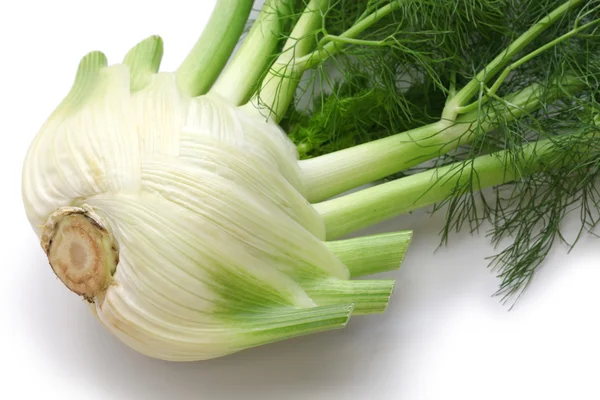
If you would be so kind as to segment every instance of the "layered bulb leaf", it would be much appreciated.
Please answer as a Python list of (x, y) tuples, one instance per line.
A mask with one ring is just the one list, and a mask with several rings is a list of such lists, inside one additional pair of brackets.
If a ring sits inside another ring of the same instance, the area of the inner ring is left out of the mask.
[[(87, 300), (101, 323), (128, 346), (151, 357), (179, 361), (208, 359), (282, 339), (345, 326), (351, 314), (384, 312), (393, 287), (393, 280), (350, 280), (359, 275), (399, 267), (410, 237), (409, 231), (375, 239), (352, 239), (326, 243), (323, 219), (306, 199), (304, 178), (298, 163), (296, 148), (276, 124), (245, 107), (236, 107), (214, 93), (193, 97), (179, 89), (175, 73), (157, 72), (162, 54), (162, 41), (153, 36), (132, 49), (122, 64), (108, 66), (103, 53), (89, 53), (81, 62), (73, 88), (39, 132), (26, 157), (23, 175), (23, 197), (29, 221), (39, 236), (54, 272), (67, 287)], [(375, 265), (384, 245), (396, 252), (385, 257), (385, 265)]]

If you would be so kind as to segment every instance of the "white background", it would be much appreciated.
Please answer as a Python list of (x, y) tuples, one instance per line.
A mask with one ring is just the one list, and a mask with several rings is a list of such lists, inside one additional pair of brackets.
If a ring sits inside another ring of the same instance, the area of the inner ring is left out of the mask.
[[(17, 399), (277, 399), (600, 399), (600, 289), (600, 241), (587, 236), (571, 255), (557, 247), (527, 293), (511, 312), (492, 295), (498, 284), (483, 258), (493, 252), (484, 236), (454, 235), (450, 247), (436, 250), (442, 218), (422, 213), (392, 221), (374, 230), (414, 229), (416, 235), (402, 269), (386, 275), (397, 278), (397, 287), (386, 315), (353, 318), (345, 330), (309, 336), (247, 351), (214, 361), (183, 364), (161, 362), (136, 354), (104, 331), (88, 312), (84, 304), (55, 278), (26, 220), (20, 198), (20, 172), (25, 151), (41, 124), (70, 88), (79, 58), (90, 50), (103, 49), (111, 62), (119, 62), (132, 44), (155, 32), (165, 39), (163, 70), (174, 70), (200, 33), (214, 2), (201, 0), (137, 1), (25, 0), (0, 3), (0, 172), (1, 176), (0, 277), (0, 398)], [(575, 218), (569, 225), (578, 226)]]

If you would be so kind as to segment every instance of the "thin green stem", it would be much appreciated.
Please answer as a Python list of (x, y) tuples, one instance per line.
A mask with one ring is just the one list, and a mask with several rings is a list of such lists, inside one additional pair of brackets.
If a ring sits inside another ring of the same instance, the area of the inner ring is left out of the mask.
[(349, 239), (324, 242), (327, 246), (350, 270), (351, 278), (355, 278), (364, 276), (398, 269), (402, 263), (412, 237), (412, 231), (398, 232), (364, 236)]
[(329, 0), (311, 0), (307, 5), (288, 38), (281, 53), (264, 78), (258, 92), (247, 105), (260, 110), (268, 109), (268, 118), (278, 121), (282, 118), (292, 101), (298, 84), (305, 69), (297, 65), (296, 60), (309, 52), (316, 45), (316, 35), (323, 22), (323, 15), (329, 5)]
[(547, 29), (560, 19), (563, 15), (583, 2), (582, 0), (569, 0), (557, 8), (535, 24), (513, 42), (500, 54), (483, 69), (468, 83), (460, 90), (446, 106), (442, 114), (442, 119), (450, 121), (454, 120), (458, 114), (458, 108), (465, 105), (480, 89), (481, 82), (486, 83), (491, 79), (505, 67), (515, 55), (521, 51)]
[(304, 70), (314, 67), (326, 59), (342, 50), (345, 45), (349, 43), (347, 40), (352, 39), (392, 12), (400, 7), (404, 0), (396, 0), (380, 8), (366, 16), (347, 30), (338, 36), (336, 41), (330, 41), (318, 49), (296, 60), (295, 64)]
[[(293, 31), (281, 55), (276, 61), (263, 81), (259, 94), (250, 102), (256, 109), (269, 109), (268, 117), (276, 121), (281, 119), (291, 104), (297, 86), (303, 73), (339, 51), (346, 45), (352, 43), (358, 43), (354, 38), (362, 32), (399, 7), (404, 0), (395, 1), (380, 8), (361, 19), (348, 30), (314, 51), (310, 52), (316, 42), (316, 34), (322, 26), (323, 16), (329, 5), (329, 0), (311, 0)], [(360, 44), (365, 44), (363, 40)], [(373, 45), (373, 41), (368, 43)]]
[(450, 77), (450, 83), (448, 91), (448, 95), (446, 101), (446, 105), (448, 101), (449, 101), (455, 96), (457, 92), (456, 85), (456, 80), (457, 76), (456, 71), (452, 71)]
[(323, 23), (324, 15), (330, 4), (330, 0), (311, 0), (306, 6), (300, 18), (297, 22), (283, 47), (283, 50), (276, 63), (280, 62), (285, 65), (286, 60), (295, 60), (311, 51), (315, 47), (316, 38), (315, 34), (322, 27)]
[(371, 40), (364, 40), (360, 39), (348, 38), (340, 36), (332, 35), (326, 35), (322, 40), (322, 42), (337, 42), (341, 44), (350, 44), (370, 46), (384, 46), (389, 44), (386, 41), (382, 40), (375, 41)]
[(211, 93), (217, 93), (237, 106), (246, 103), (258, 87), (259, 81), (272, 62), (281, 38), (285, 33), (286, 19), (293, 14), (293, 8), (290, 0), (267, 0), (239, 49), (219, 77), (211, 89)]
[(454, 123), (441, 121), (391, 136), (314, 158), (300, 161), (300, 165), (303, 171), (307, 188), (307, 198), (312, 202), (321, 201), (359, 186), (404, 170), (439, 156), (471, 141), (477, 132), (486, 131), (495, 127), (495, 123), (512, 121), (539, 108), (542, 99), (546, 102), (580, 88), (582, 82), (564, 77), (560, 89), (541, 91), (539, 85), (534, 84), (502, 99), (504, 104), (501, 108), (502, 115), (497, 115), (496, 107), (490, 107), (460, 116)]
[(253, 4), (253, 0), (218, 0), (208, 22), (205, 27), (200, 37), (190, 52), (176, 72), (177, 80), (180, 90), (191, 96), (196, 96), (206, 93), (210, 88), (221, 72), (234, 49), (242, 33)]
[(458, 107), (457, 110), (458, 114), (467, 113), (476, 110), (482, 102), (486, 102), (494, 95), (511, 72), (525, 63), (547, 50), (568, 39), (582, 31), (600, 23), (600, 19), (598, 19), (574, 29), (529, 53), (513, 63), (506, 67), (491, 87), (485, 91), (486, 97), (465, 106)]
[[(460, 195), (460, 189), (466, 187), (473, 191), (510, 182), (549, 168), (556, 167), (556, 160), (564, 158), (564, 149), (559, 140), (553, 141), (547, 139), (522, 146), (517, 155), (512, 151), (501, 151), (463, 162), (459, 162), (396, 180), (314, 205), (315, 209), (324, 217), (328, 240), (340, 237), (390, 218), (443, 201), (454, 195)], [(580, 163), (581, 159), (572, 161)]]

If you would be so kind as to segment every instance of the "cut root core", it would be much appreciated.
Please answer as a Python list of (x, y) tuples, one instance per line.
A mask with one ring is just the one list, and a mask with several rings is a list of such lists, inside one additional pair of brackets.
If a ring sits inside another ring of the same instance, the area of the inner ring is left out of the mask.
[(93, 211), (81, 208), (71, 207), (66, 207), (56, 211), (49, 219), (44, 229), (41, 241), (42, 246), (48, 257), (49, 262), (56, 275), (70, 290), (83, 297), (90, 302), (94, 302), (97, 297), (102, 295), (110, 284), (118, 262), (118, 249), (109, 231)]

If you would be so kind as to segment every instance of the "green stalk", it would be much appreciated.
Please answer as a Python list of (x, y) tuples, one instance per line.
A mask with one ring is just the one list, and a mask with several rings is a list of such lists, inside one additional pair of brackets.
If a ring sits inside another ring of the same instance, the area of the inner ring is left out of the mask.
[(261, 345), (313, 333), (343, 328), (347, 325), (354, 310), (354, 303), (342, 304), (338, 303), (309, 308), (277, 308), (254, 314), (242, 314), (240, 320), (234, 320), (235, 326), (239, 327), (239, 335), (238, 343), (242, 343), (247, 347)]
[[(428, 159), (434, 158), (440, 155), (440, 146), (439, 133), (444, 131), (445, 127), (443, 123), (437, 122), (391, 136), (305, 160), (299, 162), (304, 175), (307, 199), (311, 202), (319, 202), (359, 186), (406, 169)], [(460, 125), (455, 124), (453, 136), (462, 136), (468, 131), (469, 126), (465, 124)]]
[[(443, 201), (451, 196), (459, 194), (456, 189), (467, 187), (473, 191), (510, 182), (541, 171), (557, 167), (557, 161), (565, 158), (563, 142), (572, 138), (567, 136), (553, 141), (548, 139), (530, 143), (521, 147), (515, 156), (516, 150), (508, 151), (501, 151), (463, 162), (459, 162), (389, 182), (314, 205), (315, 209), (323, 216), (326, 226), (328, 240), (332, 240), (396, 216)], [(579, 162), (592, 152), (599, 149), (585, 148), (580, 152), (577, 160), (568, 160), (574, 162)]]
[(475, 110), (481, 106), (482, 102), (485, 102), (492, 98), (512, 71), (539, 55), (543, 52), (552, 48), (558, 44), (576, 35), (582, 31), (594, 26), (600, 23), (600, 19), (596, 19), (596, 20), (574, 29), (529, 53), (506, 67), (490, 88), (485, 91), (485, 98), (467, 105), (458, 107), (457, 112), (460, 114), (470, 112)]
[(245, 104), (251, 97), (258, 85), (259, 80), (268, 68), (276, 51), (281, 38), (285, 33), (285, 19), (293, 14), (292, 0), (267, 0), (261, 9), (257, 19), (254, 23), (239, 49), (219, 77), (211, 89), (211, 93), (216, 93), (225, 98), (235, 105)]
[(365, 236), (342, 240), (329, 241), (325, 242), (326, 246), (349, 268), (352, 279), (364, 276), (398, 269), (402, 263), (412, 237), (412, 231), (397, 232)]
[[(324, 40), (330, 39), (330, 41), (318, 49), (311, 53), (305, 55), (296, 61), (296, 65), (304, 70), (314, 67), (326, 59), (340, 52), (346, 44), (358, 44), (354, 38), (380, 20), (392, 12), (400, 7), (404, 0), (396, 0), (378, 9), (371, 14), (367, 15), (339, 36), (326, 36)], [(370, 45), (374, 42), (367, 41)], [(366, 41), (360, 41), (363, 45)]]
[[(583, 84), (580, 80), (570, 77), (563, 77), (561, 83), (556, 85), (552, 89), (541, 90), (539, 84), (533, 84), (505, 98), (507, 105), (502, 108), (503, 116), (499, 119), (494, 107), (486, 106), (484, 110), (474, 111), (461, 116), (453, 123), (441, 121), (391, 136), (299, 162), (305, 177), (308, 200), (312, 202), (321, 201), (361, 185), (366, 184), (404, 170), (441, 155), (471, 141), (477, 133), (494, 129), (493, 122), (510, 122), (525, 114), (537, 110), (543, 101), (548, 102), (578, 90)], [(486, 116), (485, 120), (481, 120), (481, 116)]]
[(253, 0), (218, 0), (207, 24), (195, 45), (176, 72), (177, 80), (180, 90), (191, 96), (196, 96), (206, 93), (210, 88), (221, 72), (234, 49), (242, 33), (253, 4)]
[(263, 80), (260, 91), (252, 100), (250, 104), (259, 109), (268, 109), (269, 117), (278, 122), (284, 116), (292, 101), (297, 87), (304, 72), (340, 51), (345, 45), (353, 43), (353, 38), (400, 6), (401, 1), (395, 1), (366, 16), (340, 36), (325, 36), (331, 40), (319, 49), (311, 52), (316, 43), (316, 34), (322, 23), (323, 15), (329, 6), (330, 0), (311, 0), (290, 36), (282, 53)]
[(295, 91), (306, 68), (297, 63), (297, 59), (308, 53), (316, 45), (316, 34), (323, 22), (323, 15), (329, 6), (329, 0), (311, 0), (305, 8), (285, 44), (281, 53), (270, 69), (263, 80), (259, 91), (248, 104), (250, 107), (269, 110), (269, 117), (278, 122), (287, 111), (294, 97)]
[[(273, 65), (261, 85), (260, 96), (255, 97), (251, 102), (256, 108), (267, 108), (269, 112), (269, 117), (276, 121), (280, 120), (288, 108), (293, 98), (295, 90), (304, 71), (317, 65), (340, 51), (348, 44), (356, 43), (356, 36), (402, 5), (403, 0), (393, 1), (361, 19), (353, 26), (339, 36), (324, 36), (330, 40), (313, 52), (309, 52), (309, 47), (297, 45), (303, 41), (312, 47), (313, 35), (305, 36), (310, 32), (316, 30), (321, 22), (321, 13), (325, 11), (329, 1), (311, 0), (291, 35), (281, 55)], [(529, 44), (568, 11), (582, 3), (582, 0), (569, 0), (535, 24), (508, 47), (503, 53), (499, 55), (488, 65), (447, 103), (442, 114), (442, 121), (455, 121), (461, 106), (478, 92), (481, 82), (485, 82), (495, 75), (509, 62), (511, 58)]]
[[(539, 21), (513, 42), (481, 71), (464, 87), (450, 98), (447, 102), (439, 122), (428, 125), (389, 137), (301, 162), (301, 166), (306, 176), (307, 188), (307, 198), (312, 202), (317, 202), (359, 186), (401, 171), (443, 154), (471, 141), (478, 132), (484, 132), (497, 127), (493, 123), (513, 121), (525, 113), (529, 113), (539, 108), (542, 100), (548, 104), (552, 97), (557, 98), (571, 92), (573, 88), (569, 87), (566, 93), (561, 91), (560, 85), (582, 87), (582, 82), (573, 82), (575, 78), (569, 77), (559, 83), (553, 90), (554, 94), (543, 93), (535, 83), (517, 93), (498, 100), (507, 104), (503, 117), (495, 120), (489, 112), (490, 107), (483, 108), (484, 102), (476, 102), (473, 107), (464, 108), (464, 103), (480, 91), (481, 85), (500, 72), (511, 60), (517, 54), (571, 9), (581, 4), (582, 0), (570, 0), (561, 5)], [(386, 5), (362, 20), (339, 37), (353, 38), (379, 18), (400, 5), (400, 1)], [(321, 62), (323, 57), (329, 56), (339, 50), (344, 43), (332, 42), (296, 61), (296, 64), (311, 66), (310, 58)], [(588, 25), (575, 29), (570, 33), (549, 43), (538, 50), (534, 51), (515, 63), (518, 66), (592, 24)], [(489, 93), (489, 97), (495, 97), (495, 93)]]
[(521, 51), (547, 29), (561, 18), (567, 12), (583, 3), (583, 0), (568, 0), (545, 17), (532, 26), (518, 38), (514, 41), (500, 54), (483, 69), (466, 85), (448, 102), (442, 114), (442, 119), (452, 121), (456, 118), (459, 108), (471, 99), (475, 95), (479, 92), (481, 84), (487, 82), (497, 74), (506, 66), (515, 55)]
[(395, 284), (395, 280), (335, 280), (331, 279), (302, 285), (311, 299), (321, 306), (340, 304), (354, 304), (354, 308), (353, 315), (361, 315), (385, 312)]

